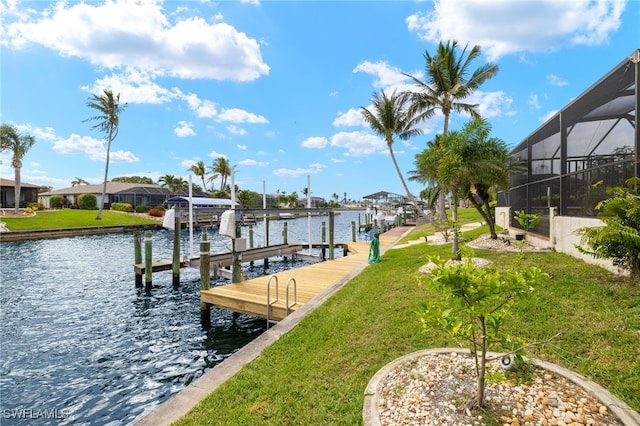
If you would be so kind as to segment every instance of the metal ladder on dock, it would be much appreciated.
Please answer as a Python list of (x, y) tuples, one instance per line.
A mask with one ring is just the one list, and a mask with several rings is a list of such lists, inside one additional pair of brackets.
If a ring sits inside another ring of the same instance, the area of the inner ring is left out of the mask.
[[(272, 307), (279, 301), (278, 288), (278, 277), (275, 275), (271, 275), (267, 282), (267, 311), (266, 315), (267, 325), (267, 330), (269, 327)], [(286, 282), (285, 293), (285, 316), (288, 316), (291, 308), (297, 304), (297, 284), (295, 278), (291, 278)], [(275, 298), (271, 298), (271, 291), (270, 291), (272, 279), (275, 279)], [(289, 304), (289, 289), (292, 282), (293, 284), (293, 303)]]

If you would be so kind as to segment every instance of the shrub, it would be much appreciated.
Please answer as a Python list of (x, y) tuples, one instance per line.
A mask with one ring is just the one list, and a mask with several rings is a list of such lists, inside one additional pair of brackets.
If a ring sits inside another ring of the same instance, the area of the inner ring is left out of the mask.
[(161, 210), (156, 208), (152, 208), (154, 209), (149, 210), (148, 214), (151, 216), (156, 217), (163, 217), (164, 215), (164, 211)]
[(49, 204), (51, 208), (60, 208), (61, 206), (61, 201), (62, 197), (59, 195), (54, 195), (49, 198)]
[(41, 203), (35, 202), (31, 202), (33, 203), (28, 203), (27, 208), (30, 208), (32, 211), (43, 210), (45, 209), (45, 206)]
[(135, 212), (138, 213), (148, 213), (151, 209), (151, 207), (149, 206), (144, 205), (140, 205), (135, 207)]
[(111, 210), (121, 211), (126, 212), (131, 212), (134, 210), (133, 209), (132, 205), (128, 203), (123, 203), (115, 202), (111, 204)]
[(95, 194), (90, 194), (84, 193), (86, 194), (81, 194), (78, 198), (78, 207), (81, 209), (89, 210), (93, 210), (97, 209), (97, 198)]
[(601, 201), (596, 207), (599, 212), (598, 217), (604, 222), (605, 226), (582, 228), (576, 232), (582, 236), (581, 243), (586, 244), (588, 248), (575, 245), (580, 252), (591, 255), (596, 258), (610, 259), (614, 265), (628, 270), (633, 278), (640, 277), (640, 178), (631, 178), (626, 181), (627, 187), (615, 187), (607, 189), (607, 193), (613, 197)]

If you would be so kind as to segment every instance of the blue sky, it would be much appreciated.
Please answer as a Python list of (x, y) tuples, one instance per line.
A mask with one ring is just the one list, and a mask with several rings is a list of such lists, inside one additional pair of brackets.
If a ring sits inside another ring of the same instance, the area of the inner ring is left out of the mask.
[[(103, 180), (106, 150), (102, 135), (83, 120), (96, 114), (85, 105), (91, 95), (110, 88), (128, 104), (120, 119), (120, 132), (112, 146), (109, 177), (136, 175), (157, 179), (167, 173), (188, 179), (188, 166), (202, 159), (208, 166), (220, 155), (236, 166), (236, 185), (261, 193), (265, 181), (267, 193), (301, 193), (310, 175), (312, 195), (329, 198), (335, 193), (353, 200), (377, 191), (404, 192), (385, 145), (363, 122), (358, 108), (369, 106), (373, 92), (411, 89), (411, 82), (402, 72), (424, 79), (424, 51), (434, 53), (439, 40), (457, 40), (460, 44), (481, 45), (483, 56), (472, 63), (472, 70), (489, 61), (499, 64), (499, 74), (484, 84), (471, 100), (493, 127), (493, 134), (513, 147), (640, 46), (640, 1), (550, 1), (448, 0), (426, 1), (177, 1), (125, 0), (74, 2), (0, 0), (1, 121), (36, 137), (36, 145), (25, 155), (21, 180), (63, 189), (78, 177), (95, 184)], [(443, 127), (443, 115), (439, 114), (422, 125), (424, 134), (407, 141), (396, 141), (393, 149), (404, 175), (414, 168), (414, 158)], [(10, 152), (1, 153), (0, 177), (13, 179)], [(451, 129), (459, 129), (469, 118), (464, 116), (452, 116)], [(423, 187), (409, 181), (410, 188), (416, 195)]]

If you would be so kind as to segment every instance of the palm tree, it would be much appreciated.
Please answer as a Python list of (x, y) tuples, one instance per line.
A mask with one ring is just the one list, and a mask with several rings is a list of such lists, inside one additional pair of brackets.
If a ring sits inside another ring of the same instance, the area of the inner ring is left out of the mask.
[[(435, 56), (430, 55), (428, 51), (424, 52), (426, 82), (408, 74), (404, 74), (411, 78), (418, 87), (418, 91), (405, 93), (410, 99), (413, 125), (432, 117), (437, 109), (443, 112), (444, 118), (443, 136), (448, 134), (449, 120), (451, 112), (464, 113), (468, 114), (475, 118), (479, 117), (478, 105), (462, 102), (467, 98), (487, 80), (495, 76), (498, 71), (498, 64), (488, 63), (478, 68), (469, 76), (471, 62), (480, 56), (481, 50), (480, 46), (476, 45), (467, 53), (468, 44), (458, 53), (458, 44), (456, 40), (445, 43), (440, 42)], [(442, 218), (446, 218), (446, 214), (444, 202), (445, 192), (441, 191), (439, 197), (438, 214)]]
[(12, 165), (14, 169), (14, 181), (15, 213), (19, 213), (21, 191), (20, 172), (22, 165), (22, 161), (27, 151), (35, 144), (35, 138), (32, 136), (27, 134), (21, 135), (14, 126), (3, 124), (0, 128), (0, 151), (10, 150), (13, 154), (12, 161)]
[(188, 170), (192, 172), (195, 175), (201, 178), (203, 185), (204, 191), (206, 192), (208, 191), (206, 185), (205, 181), (206, 171), (206, 167), (203, 161), (198, 161), (197, 163), (191, 166)]
[(90, 183), (82, 178), (76, 177), (71, 183), (73, 187), (81, 185), (87, 185)]
[(228, 159), (224, 157), (219, 157), (214, 160), (213, 164), (209, 168), (209, 172), (215, 176), (216, 179), (218, 176), (221, 178), (220, 189), (224, 190), (226, 186), (227, 178), (231, 173), (231, 168)]
[(120, 94), (114, 96), (113, 91), (105, 89), (102, 96), (94, 95), (87, 101), (87, 106), (98, 111), (99, 115), (83, 120), (83, 122), (97, 120), (98, 122), (92, 128), (101, 130), (107, 137), (107, 149), (105, 171), (102, 194), (98, 214), (95, 220), (101, 220), (103, 211), (108, 177), (109, 161), (111, 144), (118, 134), (119, 122), (119, 116), (128, 104), (120, 105)]
[[(403, 95), (398, 95), (395, 90), (389, 98), (383, 90), (380, 94), (374, 94), (372, 101), (372, 112), (366, 108), (361, 107), (361, 112), (364, 119), (374, 132), (383, 137), (386, 143), (396, 170), (409, 199), (415, 207), (417, 206), (400, 170), (393, 151), (394, 138), (398, 137), (404, 141), (415, 135), (421, 134), (421, 130), (412, 127), (413, 123), (410, 111), (408, 111), (408, 97)], [(424, 216), (423, 210), (418, 208), (417, 211), (420, 216)]]

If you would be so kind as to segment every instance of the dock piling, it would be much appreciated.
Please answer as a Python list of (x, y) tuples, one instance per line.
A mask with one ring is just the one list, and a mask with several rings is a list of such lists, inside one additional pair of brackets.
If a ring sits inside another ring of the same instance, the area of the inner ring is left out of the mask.
[(356, 234), (355, 221), (353, 221), (351, 222), (352, 238), (352, 242), (356, 242)]
[[(210, 290), (210, 242), (207, 237), (206, 228), (202, 231), (202, 239), (200, 245), (200, 290)], [(210, 305), (201, 299), (200, 304), (200, 313), (201, 323), (204, 328), (208, 328), (211, 324)]]
[(329, 259), (332, 260), (334, 259), (334, 217), (335, 213), (332, 211), (330, 212), (329, 213)]
[[(134, 264), (141, 264), (142, 262), (141, 234), (140, 231), (134, 231)], [(142, 275), (135, 272), (135, 287), (142, 287)]]
[(152, 235), (150, 231), (146, 231), (144, 239), (145, 245), (145, 289), (150, 291), (152, 287)]
[(173, 251), (172, 274), (172, 281), (174, 288), (178, 287), (180, 283), (180, 269), (181, 265), (180, 258), (180, 238), (181, 220), (178, 214), (177, 216), (176, 214), (174, 222), (174, 232)]

